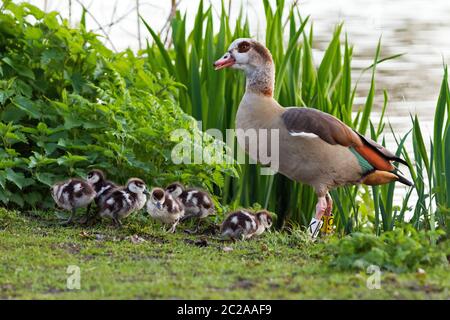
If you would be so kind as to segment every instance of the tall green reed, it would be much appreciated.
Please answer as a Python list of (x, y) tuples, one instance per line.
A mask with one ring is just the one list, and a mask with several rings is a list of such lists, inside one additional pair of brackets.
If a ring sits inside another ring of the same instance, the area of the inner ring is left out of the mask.
[(448, 82), (448, 71), (445, 66), (443, 78), (435, 111), (433, 134), (429, 139), (429, 147), (427, 148), (418, 116), (411, 117), (412, 126), (412, 141), (414, 162), (403, 148), (402, 153), (411, 168), (411, 174), (415, 187), (415, 191), (417, 195), (417, 200), (413, 209), (413, 215), (410, 222), (418, 229), (426, 229), (433, 230), (437, 227), (445, 230), (448, 236), (450, 233), (450, 121), (450, 94)]

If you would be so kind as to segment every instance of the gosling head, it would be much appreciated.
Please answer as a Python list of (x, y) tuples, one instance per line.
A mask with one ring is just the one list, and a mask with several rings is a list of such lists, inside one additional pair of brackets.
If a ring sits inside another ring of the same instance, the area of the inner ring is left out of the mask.
[(179, 197), (181, 195), (185, 188), (184, 187), (181, 183), (175, 182), (166, 187), (166, 191), (172, 195), (175, 198)]
[(269, 212), (265, 210), (263, 210), (256, 213), (256, 217), (261, 225), (264, 226), (265, 229), (270, 229), (273, 223), (272, 217), (271, 216)]
[(266, 67), (273, 64), (272, 56), (269, 50), (262, 44), (255, 40), (247, 38), (239, 38), (232, 42), (227, 51), (222, 57), (214, 63), (215, 70), (218, 70), (229, 67), (235, 69), (243, 70), (247, 73), (251, 73), (252, 71)]
[(165, 201), (165, 192), (163, 189), (159, 188), (153, 188), (150, 194), (150, 201), (159, 209), (161, 209)]
[(148, 192), (146, 188), (146, 185), (144, 181), (138, 178), (133, 178), (129, 179), (126, 185), (128, 190), (133, 193), (140, 194), (148, 194)]
[(87, 176), (87, 182), (91, 185), (95, 184), (100, 181), (104, 181), (105, 180), (105, 176), (104, 172), (98, 169), (94, 169), (89, 172)]

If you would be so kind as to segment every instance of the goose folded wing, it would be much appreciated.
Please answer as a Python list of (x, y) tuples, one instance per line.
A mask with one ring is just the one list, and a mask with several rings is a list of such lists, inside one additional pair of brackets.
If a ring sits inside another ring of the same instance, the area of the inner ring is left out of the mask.
[(313, 135), (332, 145), (340, 145), (353, 148), (375, 168), (379, 170), (390, 171), (395, 169), (389, 161), (395, 161), (407, 165), (407, 163), (382, 146), (371, 139), (360, 134), (338, 119), (333, 116), (315, 109), (309, 108), (302, 108), (294, 107), (286, 109), (282, 116), (283, 121), (287, 129), (292, 136), (302, 136), (307, 137)]
[(306, 136), (309, 134), (315, 135), (326, 142), (333, 145), (337, 145), (337, 144), (348, 147), (354, 147), (361, 146), (363, 143), (357, 133), (341, 121), (333, 116), (315, 109), (309, 108), (302, 108), (295, 107), (291, 108), (287, 108), (285, 112), (282, 114), (282, 118), (287, 129), (291, 135)]

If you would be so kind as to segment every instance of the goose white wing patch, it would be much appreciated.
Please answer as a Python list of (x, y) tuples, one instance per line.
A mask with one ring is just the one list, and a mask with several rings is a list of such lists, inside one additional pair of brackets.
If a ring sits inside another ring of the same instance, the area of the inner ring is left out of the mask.
[(292, 136), (296, 136), (306, 138), (319, 138), (319, 136), (313, 133), (303, 132), (299, 132), (289, 131), (289, 134)]

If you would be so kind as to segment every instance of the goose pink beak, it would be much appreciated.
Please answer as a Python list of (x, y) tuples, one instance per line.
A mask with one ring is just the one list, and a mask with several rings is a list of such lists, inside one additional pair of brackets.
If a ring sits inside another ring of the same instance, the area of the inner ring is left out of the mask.
[(229, 67), (235, 64), (236, 62), (236, 61), (232, 55), (228, 53), (227, 53), (220, 59), (216, 61), (213, 65), (216, 71), (217, 70), (218, 70)]

